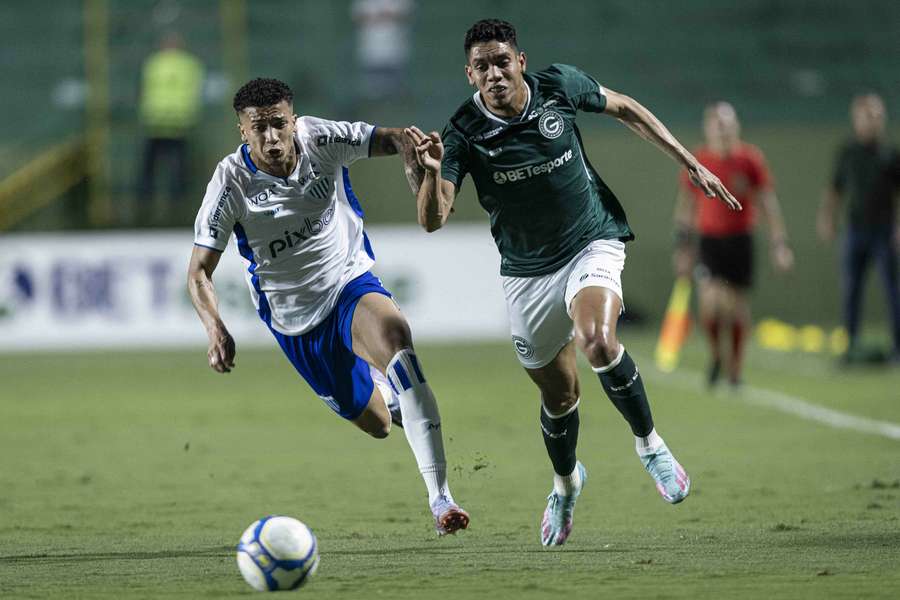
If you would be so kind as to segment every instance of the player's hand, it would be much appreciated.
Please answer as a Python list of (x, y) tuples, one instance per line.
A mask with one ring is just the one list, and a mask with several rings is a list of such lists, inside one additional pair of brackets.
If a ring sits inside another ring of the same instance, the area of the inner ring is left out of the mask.
[(712, 198), (718, 197), (723, 202), (731, 209), (738, 211), (742, 210), (742, 206), (737, 200), (725, 187), (717, 176), (716, 176), (700, 163), (696, 163), (687, 169), (691, 180), (696, 186), (702, 189), (707, 197)]
[(434, 131), (427, 135), (414, 125), (404, 129), (404, 133), (414, 143), (418, 163), (425, 169), (434, 174), (439, 173), (444, 152), (444, 148), (439, 134)]
[(795, 258), (793, 252), (786, 242), (780, 241), (773, 244), (772, 249), (772, 262), (776, 269), (782, 272), (790, 271), (793, 267)]
[(228, 373), (235, 366), (234, 361), (236, 350), (234, 340), (228, 331), (222, 326), (209, 333), (208, 359), (210, 367), (217, 372), (222, 373)]

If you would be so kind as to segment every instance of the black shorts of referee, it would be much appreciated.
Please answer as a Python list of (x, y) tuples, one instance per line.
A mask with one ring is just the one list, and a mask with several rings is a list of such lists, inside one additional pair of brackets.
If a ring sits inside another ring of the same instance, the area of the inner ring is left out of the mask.
[(699, 239), (699, 275), (723, 280), (738, 288), (751, 288), (753, 281), (753, 238), (750, 233), (716, 237), (701, 235)]

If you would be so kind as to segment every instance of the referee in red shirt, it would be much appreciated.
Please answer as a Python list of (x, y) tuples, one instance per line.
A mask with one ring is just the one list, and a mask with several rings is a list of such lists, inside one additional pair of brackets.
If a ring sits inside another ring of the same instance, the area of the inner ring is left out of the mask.
[(743, 142), (740, 137), (740, 125), (734, 108), (727, 102), (718, 102), (705, 108), (703, 125), (705, 145), (694, 152), (698, 160), (718, 177), (743, 206), (743, 211), (731, 211), (723, 204), (705, 196), (702, 190), (692, 184), (687, 173), (682, 171), (675, 216), (678, 245), (674, 256), (675, 270), (680, 275), (689, 275), (696, 261), (699, 290), (700, 319), (709, 341), (711, 356), (708, 381), (711, 386), (717, 383), (722, 372), (723, 358), (721, 339), (723, 330), (731, 333), (727, 366), (728, 381), (734, 386), (740, 385), (743, 350), (750, 323), (749, 291), (753, 282), (753, 233), (757, 210), (762, 211), (769, 228), (772, 262), (778, 270), (786, 271), (792, 267), (794, 258), (789, 246), (780, 208), (763, 154), (754, 146)]

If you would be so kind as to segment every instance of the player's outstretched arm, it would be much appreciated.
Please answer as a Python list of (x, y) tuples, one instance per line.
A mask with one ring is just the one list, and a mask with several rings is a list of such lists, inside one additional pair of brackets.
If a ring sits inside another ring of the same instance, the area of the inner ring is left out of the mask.
[(617, 118), (640, 136), (653, 143), (686, 169), (695, 185), (701, 188), (708, 197), (717, 197), (734, 210), (741, 210), (741, 205), (725, 187), (720, 180), (698, 161), (647, 108), (628, 96), (605, 88), (606, 100), (605, 113)]
[(403, 129), (377, 127), (374, 132), (370, 147), (372, 157), (400, 154), (404, 162), (404, 173), (414, 194), (418, 192), (425, 175), (424, 169), (417, 160), (415, 146), (405, 134)]
[(403, 131), (414, 146), (418, 163), (424, 169), (424, 178), (417, 191), (418, 222), (427, 232), (432, 232), (442, 227), (446, 222), (452, 210), (456, 192), (454, 183), (441, 178), (441, 163), (444, 153), (444, 148), (439, 134), (434, 131), (427, 135), (413, 125)]
[(221, 253), (211, 249), (194, 245), (188, 272), (188, 291), (193, 304), (209, 337), (208, 358), (210, 367), (219, 373), (227, 373), (234, 367), (235, 343), (219, 315), (217, 298), (212, 281), (212, 275), (221, 257)]

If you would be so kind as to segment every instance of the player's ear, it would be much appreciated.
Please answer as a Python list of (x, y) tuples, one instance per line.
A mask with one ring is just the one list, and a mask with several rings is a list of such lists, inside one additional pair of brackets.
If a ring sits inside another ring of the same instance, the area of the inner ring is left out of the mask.
[(472, 70), (472, 69), (467, 63), (464, 68), (468, 82), (471, 85), (477, 87), (476, 83), (473, 77)]
[(524, 52), (519, 52), (518, 60), (521, 68), (522, 72), (526, 72), (527, 58)]
[(238, 121), (237, 126), (238, 127), (242, 142), (247, 143), (247, 137), (244, 130), (243, 125), (240, 121)]

